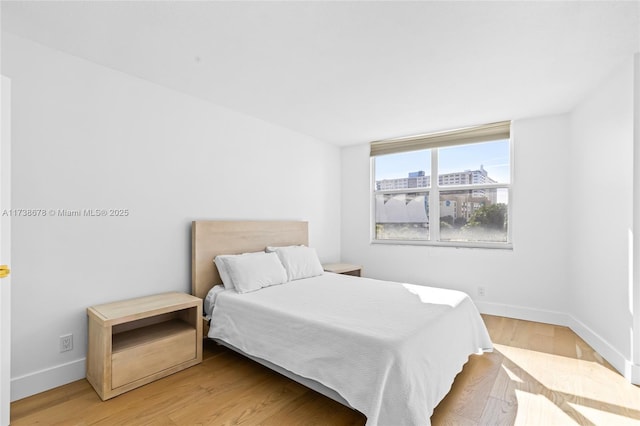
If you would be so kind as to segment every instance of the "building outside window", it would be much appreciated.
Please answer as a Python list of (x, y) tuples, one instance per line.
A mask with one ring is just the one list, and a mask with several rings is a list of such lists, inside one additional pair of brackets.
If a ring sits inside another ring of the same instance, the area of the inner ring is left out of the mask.
[(372, 242), (507, 248), (511, 247), (511, 210), (510, 206), (512, 163), (510, 132), (510, 121), (408, 138), (375, 142), (370, 145), (373, 171), (372, 194)]

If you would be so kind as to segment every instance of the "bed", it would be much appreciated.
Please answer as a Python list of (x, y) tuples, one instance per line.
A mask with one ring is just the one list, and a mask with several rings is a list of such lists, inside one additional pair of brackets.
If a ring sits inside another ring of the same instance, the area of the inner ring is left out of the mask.
[[(192, 293), (210, 302), (213, 293), (215, 300), (208, 337), (364, 414), (368, 425), (428, 425), (434, 408), (448, 392), (455, 377), (459, 373), (471, 354), (492, 351), (492, 345), (484, 324), (474, 304), (466, 294), (456, 291), (328, 273), (322, 273), (242, 293), (222, 289), (220, 274), (213, 260), (216, 256), (265, 251), (265, 247), (287, 247), (308, 246), (308, 223), (295, 221), (195, 221), (192, 225)], [(287, 271), (293, 267), (281, 258)]]

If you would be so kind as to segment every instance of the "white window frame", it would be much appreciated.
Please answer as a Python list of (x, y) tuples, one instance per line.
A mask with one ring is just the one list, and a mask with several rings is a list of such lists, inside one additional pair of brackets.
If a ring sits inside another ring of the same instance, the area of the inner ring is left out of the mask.
[[(376, 155), (370, 155), (370, 181), (371, 185), (370, 192), (371, 196), (370, 215), (370, 240), (372, 244), (434, 246), (476, 248), (503, 249), (513, 249), (513, 214), (514, 153), (513, 140), (513, 131), (510, 129), (509, 144), (510, 178), (509, 183), (499, 183), (452, 185), (440, 185), (438, 173), (438, 152), (439, 148), (472, 144), (485, 142), (493, 140), (504, 140), (505, 138), (486, 139), (473, 142), (465, 142), (458, 144), (447, 142), (446, 144), (424, 147), (413, 150), (409, 149), (399, 152), (406, 152), (430, 149), (431, 155), (430, 186), (421, 188), (406, 188), (390, 190), (376, 190), (376, 184), (375, 161)], [(506, 189), (508, 194), (507, 213), (507, 242), (461, 241), (440, 241), (440, 192), (479, 190), (482, 189)], [(429, 205), (429, 240), (421, 240), (380, 239), (376, 239), (376, 196), (384, 194), (424, 193), (428, 193)], [(399, 139), (399, 143), (421, 139), (423, 136)], [(382, 141), (376, 143), (392, 143), (395, 141)]]

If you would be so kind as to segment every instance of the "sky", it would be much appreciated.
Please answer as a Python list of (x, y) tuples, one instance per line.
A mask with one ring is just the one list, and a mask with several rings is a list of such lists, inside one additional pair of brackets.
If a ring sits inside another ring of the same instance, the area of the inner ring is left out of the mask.
[[(477, 143), (439, 149), (439, 169), (438, 174), (480, 169), (481, 164), (487, 171), (490, 178), (502, 183), (510, 183), (509, 159), (509, 140), (503, 140), (483, 143)], [(423, 150), (376, 157), (375, 172), (377, 180), (408, 177), (408, 172), (425, 171), (426, 175), (430, 174), (430, 150)]]

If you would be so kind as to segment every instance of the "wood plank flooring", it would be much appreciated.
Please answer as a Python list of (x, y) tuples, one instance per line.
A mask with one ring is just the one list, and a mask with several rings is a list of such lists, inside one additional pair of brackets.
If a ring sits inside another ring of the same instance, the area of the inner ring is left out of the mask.
[[(449, 394), (437, 407), (431, 419), (434, 425), (640, 425), (640, 388), (627, 382), (591, 348), (568, 328), (500, 317), (482, 315), (495, 345), (495, 352), (479, 356), (473, 355), (456, 379)], [(102, 402), (85, 379), (15, 402), (11, 404), (11, 425), (276, 425), (364, 425), (366, 419), (362, 414), (341, 405), (253, 362), (223, 347), (206, 342), (203, 363), (107, 401)]]

